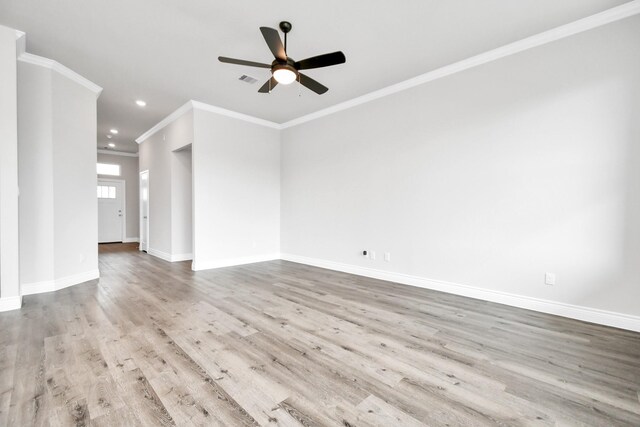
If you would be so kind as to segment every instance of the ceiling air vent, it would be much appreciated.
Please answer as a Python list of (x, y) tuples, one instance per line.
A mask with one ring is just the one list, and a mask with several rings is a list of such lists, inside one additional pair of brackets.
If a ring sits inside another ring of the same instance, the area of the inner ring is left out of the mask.
[(244, 75), (243, 75), (238, 79), (240, 80), (247, 83), (252, 84), (258, 81), (257, 80), (257, 79), (250, 76)]

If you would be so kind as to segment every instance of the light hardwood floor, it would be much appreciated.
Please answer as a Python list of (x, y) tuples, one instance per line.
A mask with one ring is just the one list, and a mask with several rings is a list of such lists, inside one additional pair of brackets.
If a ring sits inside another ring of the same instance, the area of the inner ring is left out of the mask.
[(168, 263), (137, 251), (135, 244), (100, 246), (101, 279), (49, 294), (25, 297), (23, 310), (0, 314), (0, 426), (59, 425), (153, 425), (284, 425), (395, 426), (484, 425), (640, 425), (640, 334), (589, 324), (495, 304), (281, 261), (193, 273), (187, 263)]

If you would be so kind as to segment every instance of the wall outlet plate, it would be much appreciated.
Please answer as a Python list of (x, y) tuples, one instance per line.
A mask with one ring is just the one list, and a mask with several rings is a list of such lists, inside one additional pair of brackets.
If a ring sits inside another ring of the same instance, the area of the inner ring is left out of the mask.
[(375, 260), (376, 259), (376, 255), (375, 251), (371, 251), (370, 254), (370, 258), (371, 260)]
[(545, 274), (545, 284), (550, 286), (555, 285), (556, 281), (556, 276), (554, 273), (550, 273), (548, 272), (546, 273)]
[(391, 260), (391, 256), (390, 252), (385, 252), (384, 255), (384, 259), (386, 262), (390, 262)]

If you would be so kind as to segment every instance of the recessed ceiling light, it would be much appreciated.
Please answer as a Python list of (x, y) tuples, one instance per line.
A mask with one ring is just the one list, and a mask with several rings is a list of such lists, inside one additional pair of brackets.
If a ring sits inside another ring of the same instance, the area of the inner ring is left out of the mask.
[(142, 100), (138, 100), (137, 99), (136, 104), (141, 107), (145, 107), (146, 106), (146, 102)]
[(107, 135), (107, 138), (110, 139), (112, 138), (112, 135)]
[(113, 134), (118, 134), (118, 130), (116, 129), (112, 129), (109, 131)]
[(116, 145), (113, 143), (109, 143), (108, 145), (109, 147), (114, 148)]

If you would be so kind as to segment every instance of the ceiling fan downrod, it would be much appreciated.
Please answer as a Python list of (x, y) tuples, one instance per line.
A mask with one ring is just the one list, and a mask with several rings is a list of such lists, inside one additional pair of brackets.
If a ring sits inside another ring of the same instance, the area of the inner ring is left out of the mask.
[(285, 55), (287, 52), (287, 36), (288, 32), (290, 32), (292, 28), (292, 24), (290, 22), (286, 21), (282, 21), (281, 23), (280, 21), (279, 27), (284, 34), (284, 45)]

